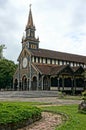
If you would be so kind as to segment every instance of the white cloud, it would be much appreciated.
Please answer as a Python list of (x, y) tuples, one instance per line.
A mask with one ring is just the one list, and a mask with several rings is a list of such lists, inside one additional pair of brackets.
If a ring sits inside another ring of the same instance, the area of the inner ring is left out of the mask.
[(16, 61), (19, 54), (21, 50), (21, 40), (23, 32), (24, 32), (27, 21), (29, 9), (29, 4), (32, 3), (32, 8), (33, 18), (37, 31), (36, 30), (36, 35), (39, 36), (40, 40), (40, 47), (43, 48), (53, 49), (58, 51), (62, 51), (79, 54), (86, 55), (86, 51), (85, 50), (86, 46), (85, 41), (86, 43), (86, 7), (86, 0), (56, 0), (52, 1), (48, 0), (14, 0), (8, 0), (5, 2), (4, 3), (5, 0), (0, 0), (0, 31), (1, 29), (0, 38), (0, 42), (6, 44), (7, 48), (4, 52), (5, 57), (12, 59), (15, 61)]

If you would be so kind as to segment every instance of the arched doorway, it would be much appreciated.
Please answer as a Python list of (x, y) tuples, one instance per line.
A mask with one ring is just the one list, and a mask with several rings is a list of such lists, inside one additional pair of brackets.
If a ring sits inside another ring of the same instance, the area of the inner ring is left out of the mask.
[(37, 90), (37, 78), (38, 77), (34, 76), (32, 82), (32, 90)]
[(27, 90), (27, 77), (24, 75), (22, 79), (22, 90)]
[(66, 78), (64, 80), (64, 86), (67, 87), (72, 87), (72, 81), (70, 77)]
[(49, 81), (48, 77), (45, 76), (43, 80), (43, 90), (50, 90)]
[(84, 87), (84, 80), (81, 78), (77, 78), (76, 81), (76, 87)]
[(62, 78), (60, 76), (59, 81), (59, 88), (62, 87)]
[(58, 88), (58, 81), (57, 77), (52, 77), (51, 80), (51, 88), (49, 89), (53, 90), (57, 90)]
[(18, 85), (18, 81), (19, 80), (15, 79), (14, 84), (14, 90), (17, 90)]
[(51, 78), (51, 86), (53, 87), (57, 87), (58, 85), (58, 80), (56, 76), (55, 78)]

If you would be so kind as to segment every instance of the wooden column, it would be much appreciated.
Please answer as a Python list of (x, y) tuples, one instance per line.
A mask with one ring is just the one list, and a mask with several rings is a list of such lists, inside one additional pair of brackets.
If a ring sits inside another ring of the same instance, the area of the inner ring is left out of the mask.
[(75, 93), (74, 81), (74, 78), (71, 78), (71, 83), (72, 81), (71, 87), (72, 95), (76, 94)]
[(42, 74), (42, 78), (41, 87), (43, 91), (43, 80), (44, 76)]
[(62, 76), (62, 90), (64, 90), (64, 76)]
[(58, 90), (60, 90), (59, 78), (60, 77), (57, 78), (58, 82)]
[(37, 74), (37, 91), (39, 87), (39, 74)]
[(76, 78), (74, 76), (74, 88), (76, 92)]
[(48, 87), (50, 91), (51, 84), (51, 80), (49, 76), (48, 83)]

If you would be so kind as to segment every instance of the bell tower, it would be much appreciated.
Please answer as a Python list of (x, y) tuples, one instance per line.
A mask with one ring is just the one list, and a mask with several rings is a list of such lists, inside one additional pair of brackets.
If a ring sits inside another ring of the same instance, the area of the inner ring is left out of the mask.
[(22, 47), (26, 46), (27, 47), (29, 48), (27, 49), (38, 49), (39, 47), (39, 38), (37, 38), (35, 37), (35, 33), (36, 29), (34, 24), (33, 21), (32, 12), (31, 8), (31, 4), (30, 3), (30, 7), (28, 19), (25, 31), (25, 37), (23, 37), (22, 42)]

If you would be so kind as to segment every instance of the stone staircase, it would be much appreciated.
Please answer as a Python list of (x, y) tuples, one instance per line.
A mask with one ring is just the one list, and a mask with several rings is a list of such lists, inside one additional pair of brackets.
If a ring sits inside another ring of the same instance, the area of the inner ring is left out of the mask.
[(57, 97), (58, 95), (58, 91), (0, 91), (0, 98), (16, 98), (14, 97), (18, 98), (16, 97), (21, 98), (35, 98), (48, 97)]

